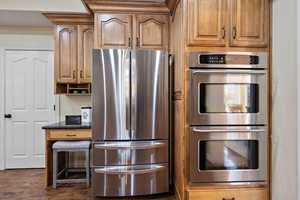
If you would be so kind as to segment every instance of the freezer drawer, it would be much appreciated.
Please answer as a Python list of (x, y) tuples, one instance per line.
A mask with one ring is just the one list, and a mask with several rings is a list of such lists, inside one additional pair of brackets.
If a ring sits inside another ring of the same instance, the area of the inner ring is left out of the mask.
[(92, 186), (93, 192), (95, 196), (116, 197), (126, 196), (145, 195), (162, 193), (169, 192), (168, 171), (168, 164), (156, 164), (154, 165), (147, 165), (125, 166), (114, 166), (94, 168), (92, 170)]
[(168, 141), (164, 140), (157, 140), (155, 141), (144, 141), (112, 142), (101, 142), (93, 144), (93, 150), (92, 166), (101, 166), (122, 165), (138, 165), (145, 164), (168, 163)]

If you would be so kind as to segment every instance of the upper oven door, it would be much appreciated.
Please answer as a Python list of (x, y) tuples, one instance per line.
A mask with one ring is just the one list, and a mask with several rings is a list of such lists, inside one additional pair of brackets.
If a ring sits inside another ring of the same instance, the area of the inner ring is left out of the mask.
[(192, 68), (215, 68), (248, 69), (264, 69), (268, 67), (268, 53), (264, 52), (190, 52), (189, 57), (189, 67)]
[(190, 113), (189, 119), (190, 125), (262, 125), (267, 124), (267, 76), (265, 70), (209, 70), (190, 70), (191, 85), (189, 113)]
[(267, 132), (267, 128), (263, 126), (234, 126), (230, 127), (210, 126), (202, 126), (200, 127), (192, 127), (190, 137), (190, 181), (193, 183), (221, 183), (228, 182), (232, 183), (237, 182), (263, 182), (267, 181), (267, 157), (268, 153)]

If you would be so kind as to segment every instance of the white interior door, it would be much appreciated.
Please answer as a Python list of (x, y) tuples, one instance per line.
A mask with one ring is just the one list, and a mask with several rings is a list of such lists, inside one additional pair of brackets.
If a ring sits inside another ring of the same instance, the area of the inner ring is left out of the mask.
[(5, 118), (6, 161), (5, 164), (6, 168), (40, 168), (44, 167), (45, 151), (44, 130), (41, 127), (55, 120), (55, 113), (53, 106), (55, 103), (55, 98), (53, 88), (53, 52), (49, 51), (6, 51), (5, 66), (5, 114), (11, 114), (11, 118)]

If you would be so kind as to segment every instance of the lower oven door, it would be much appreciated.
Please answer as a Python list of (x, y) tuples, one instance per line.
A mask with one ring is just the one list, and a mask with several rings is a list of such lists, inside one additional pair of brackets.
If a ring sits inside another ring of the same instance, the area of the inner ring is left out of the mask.
[(231, 127), (195, 127), (191, 128), (190, 141), (190, 183), (209, 183), (213, 184), (224, 183), (251, 182), (266, 182), (267, 180), (268, 147), (267, 136), (267, 128), (263, 126), (259, 127), (241, 127), (237, 126)]
[(220, 69), (210, 70), (206, 69), (204, 70), (190, 70), (190, 76), (191, 82), (190, 95), (189, 118), (190, 124), (195, 126), (202, 125), (265, 125), (267, 122), (267, 70), (227, 70)]
[(131, 196), (157, 194), (169, 192), (168, 168), (168, 164), (153, 164), (151, 165), (144, 165), (122, 166), (112, 166), (98, 167), (92, 168), (92, 185), (94, 196), (113, 197)]

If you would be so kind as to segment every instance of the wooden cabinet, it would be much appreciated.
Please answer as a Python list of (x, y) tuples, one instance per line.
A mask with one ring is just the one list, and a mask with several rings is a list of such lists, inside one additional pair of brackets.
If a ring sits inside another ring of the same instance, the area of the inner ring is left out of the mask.
[(95, 19), (95, 29), (96, 27), (95, 36), (95, 48), (128, 48), (151, 49), (167, 49), (168, 45), (168, 17), (165, 15), (155, 15), (121, 14), (101, 14), (97, 13)]
[(94, 41), (93, 26), (91, 25), (79, 25), (78, 28), (78, 72), (79, 82), (82, 83), (91, 83), (92, 71), (92, 50), (94, 45)]
[(225, 12), (227, 5), (225, 0), (189, 0), (188, 3), (188, 45), (193, 46), (225, 46), (226, 42), (225, 38), (226, 36), (226, 17)]
[(262, 188), (263, 189), (233, 189), (221, 190), (193, 191), (192, 190), (188, 191), (188, 200), (267, 200), (267, 190)]
[(231, 0), (231, 11), (230, 9), (231, 17), (230, 21), (231, 27), (232, 37), (230, 37), (230, 46), (245, 47), (266, 47), (268, 43), (268, 39), (269, 13), (269, 4), (268, 0), (253, 0), (249, 1), (241, 0)]
[(187, 28), (187, 42), (188, 46), (205, 46), (222, 47), (226, 46), (235, 47), (267, 47), (268, 43), (269, 15), (269, 4), (268, 0), (253, 0), (249, 1), (243, 0), (187, 0), (186, 12)]
[(91, 62), (92, 58), (93, 38), (93, 26), (89, 25), (56, 25), (56, 32), (55, 59), (55, 75), (57, 83), (90, 83), (91, 79)]
[(131, 47), (132, 39), (132, 15), (122, 14), (97, 14), (95, 23), (96, 29), (95, 35), (96, 45), (99, 48), (126, 48)]
[(55, 60), (56, 82), (61, 83), (73, 83), (77, 81), (76, 71), (77, 67), (77, 27), (73, 25), (58, 25), (56, 28), (56, 35), (55, 42), (56, 40), (55, 49)]
[(168, 20), (167, 16), (151, 15), (137, 15), (135, 19), (136, 24), (135, 25), (136, 31), (136, 35), (135, 40), (136, 48), (145, 49), (155, 49), (160, 50), (167, 49), (168, 47)]

